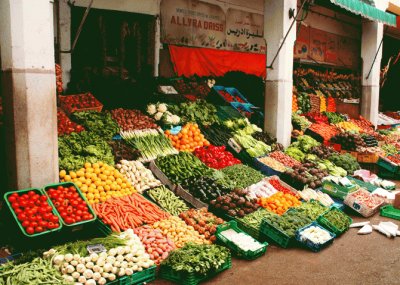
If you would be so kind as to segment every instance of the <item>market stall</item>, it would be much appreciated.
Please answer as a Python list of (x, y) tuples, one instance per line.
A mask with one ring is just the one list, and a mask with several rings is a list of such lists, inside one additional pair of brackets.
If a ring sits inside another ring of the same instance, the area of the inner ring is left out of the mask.
[[(361, 117), (355, 119), (336, 112), (334, 101), (320, 93), (317, 109), (313, 101), (304, 103), (299, 97), (293, 108), (293, 142), (286, 149), (249, 120), (246, 115), (230, 103), (234, 101), (248, 102), (244, 94), (229, 95), (228, 103), (219, 88), (210, 87), (201, 98), (182, 98), (179, 102), (164, 96), (165, 101), (154, 102), (141, 110), (126, 109), (102, 110), (101, 105), (91, 94), (61, 97), (59, 113), (59, 150), (60, 180), (40, 188), (9, 192), (5, 194), (6, 210), (10, 224), (15, 230), (13, 245), (23, 256), (1, 266), (0, 281), (8, 278), (17, 283), (26, 278), (40, 282), (56, 281), (62, 284), (137, 284), (153, 281), (157, 276), (175, 282), (196, 284), (230, 268), (232, 258), (255, 259), (266, 253), (268, 246), (274, 244), (283, 248), (298, 247), (317, 252), (329, 246), (352, 225), (351, 215), (371, 216), (380, 211), (382, 215), (399, 219), (400, 210), (395, 208), (395, 184), (378, 176), (395, 177), (399, 174), (399, 161), (400, 137), (398, 129), (376, 131), (370, 123)], [(363, 170), (359, 162), (370, 160), (384, 169), (376, 174)], [(42, 272), (41, 276), (23, 276), (16, 269), (23, 269), (31, 266)], [(373, 225), (381, 232), (397, 235), (397, 228), (387, 224)], [(30, 240), (29, 249), (40, 249), (29, 256), (18, 244)], [(198, 259), (189, 258), (196, 254)]]

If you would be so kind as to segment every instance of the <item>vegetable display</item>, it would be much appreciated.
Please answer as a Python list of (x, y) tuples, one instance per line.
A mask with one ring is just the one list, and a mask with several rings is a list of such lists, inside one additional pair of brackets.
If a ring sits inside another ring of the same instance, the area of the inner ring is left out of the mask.
[(171, 134), (170, 130), (166, 130), (165, 133), (166, 137), (170, 139), (173, 147), (180, 151), (188, 151), (193, 152), (196, 148), (211, 145), (204, 137), (199, 128), (197, 124), (188, 123), (182, 127), (181, 131), (177, 134)]
[(191, 122), (200, 124), (205, 125), (210, 125), (214, 123), (219, 121), (219, 120), (216, 114), (217, 110), (214, 105), (209, 103), (204, 100), (198, 100), (194, 102), (185, 102), (178, 105), (170, 106), (171, 112), (180, 116), (183, 122)]
[(121, 132), (121, 136), (126, 142), (130, 146), (140, 151), (141, 156), (140, 160), (144, 161), (148, 161), (158, 158), (156, 157), (164, 156), (177, 153), (177, 150), (172, 146), (171, 142), (168, 138), (164, 136), (162, 130), (153, 130), (139, 130), (133, 131)]
[(60, 169), (77, 170), (84, 166), (85, 162), (93, 163), (100, 161), (112, 165), (114, 164), (114, 159), (111, 148), (104, 139), (92, 132), (84, 131), (78, 133), (73, 133), (68, 136), (63, 136), (58, 138), (59, 167)]
[(259, 198), (258, 200), (258, 204), (262, 207), (266, 209), (279, 215), (281, 215), (285, 213), (289, 208), (299, 206), (301, 203), (296, 196), (295, 196), (291, 194), (285, 194), (282, 192), (278, 192), (267, 198)]
[(284, 172), (286, 169), (286, 168), (283, 164), (272, 158), (267, 156), (263, 157), (256, 159), (261, 163), (267, 166), (276, 171), (280, 172)]
[(211, 145), (207, 147), (203, 147), (195, 149), (194, 154), (204, 163), (210, 168), (219, 169), (236, 164), (241, 164), (240, 160), (234, 157), (232, 153), (226, 150), (225, 146), (217, 146)]
[(187, 225), (191, 226), (198, 232), (203, 235), (208, 240), (212, 242), (216, 242), (216, 237), (215, 235), (217, 226), (224, 222), (222, 219), (217, 217), (212, 213), (208, 212), (206, 208), (199, 209), (191, 209), (187, 211), (180, 214), (179, 217), (184, 220)]
[(335, 125), (335, 126), (343, 131), (347, 131), (356, 132), (358, 133), (362, 130), (357, 125), (350, 121), (348, 122), (340, 122), (336, 124)]
[(302, 214), (310, 219), (315, 221), (317, 218), (328, 210), (328, 208), (322, 205), (317, 201), (311, 201), (303, 203), (294, 210)]
[(165, 235), (172, 240), (177, 248), (181, 248), (187, 243), (207, 244), (210, 243), (208, 240), (206, 240), (204, 235), (200, 235), (193, 227), (188, 225), (180, 218), (175, 216), (172, 216), (167, 219), (162, 220), (158, 222), (155, 222), (152, 226), (153, 228), (158, 229)]
[(174, 113), (174, 114), (170, 112), (171, 108), (167, 104), (163, 103), (159, 103), (155, 104), (151, 104), (147, 106), (147, 113), (154, 118), (154, 120), (165, 125), (177, 125), (181, 122), (181, 118)]
[(220, 170), (223, 173), (222, 178), (218, 179), (218, 182), (226, 187), (233, 189), (235, 188), (239, 188), (243, 189), (262, 180), (265, 177), (261, 173), (248, 166), (240, 164), (236, 164), (238, 165), (229, 166)]
[(133, 194), (128, 196), (110, 199), (103, 203), (94, 205), (93, 207), (98, 217), (106, 224), (110, 226), (113, 231), (118, 232), (138, 227), (144, 224), (151, 224), (162, 219), (168, 218), (170, 215), (162, 210), (139, 194)]
[(182, 248), (175, 250), (171, 252), (167, 259), (162, 262), (162, 266), (166, 266), (170, 267), (173, 271), (193, 273), (201, 275), (205, 275), (209, 272), (212, 272), (220, 268), (230, 256), (230, 253), (228, 249), (222, 246), (216, 245), (198, 245), (190, 243), (186, 245)]
[(182, 182), (182, 187), (189, 192), (195, 197), (202, 201), (207, 203), (212, 200), (229, 192), (230, 192), (230, 189), (218, 184), (215, 179), (208, 177), (189, 177)]
[(154, 263), (146, 252), (145, 249), (138, 236), (134, 234), (132, 228), (117, 236), (121, 239), (125, 241), (125, 246), (119, 246), (98, 254), (94, 253), (82, 255), (68, 253), (64, 255), (51, 252), (47, 252), (47, 257), (51, 257), (54, 268), (60, 270), (65, 280), (69, 282), (76, 282), (86, 284), (100, 285), (105, 284), (109, 281), (113, 281), (124, 276), (129, 276), (136, 272), (141, 271), (154, 265)]
[(256, 251), (262, 248), (264, 245), (260, 243), (256, 240), (247, 234), (243, 232), (238, 232), (232, 229), (228, 229), (221, 232), (220, 234), (233, 243), (243, 250), (246, 251)]
[(110, 111), (112, 118), (116, 121), (119, 126), (121, 130), (126, 131), (132, 130), (153, 129), (157, 129), (158, 126), (153, 119), (145, 115), (139, 110), (131, 110), (120, 108), (116, 109)]
[(290, 147), (285, 150), (285, 154), (300, 162), (301, 162), (305, 159), (305, 155), (299, 148), (295, 147)]
[(322, 184), (322, 178), (328, 175), (328, 171), (318, 168), (316, 164), (311, 162), (309, 162), (298, 166), (294, 166), (292, 170), (288, 170), (285, 174), (291, 181), (287, 183), (290, 183), (297, 185), (309, 185), (309, 187), (314, 189), (320, 187)]
[(387, 156), (393, 155), (398, 153), (398, 151), (396, 147), (394, 145), (390, 144), (385, 144), (380, 147), (385, 151)]
[(75, 172), (76, 171), (71, 171), (67, 174), (65, 170), (60, 170), (60, 178), (62, 182), (67, 182), (72, 181), (78, 186), (87, 200), (91, 204), (103, 202), (112, 197), (119, 197), (132, 194), (136, 192), (136, 190), (120, 172), (112, 166), (106, 164), (100, 161), (92, 164), (88, 162), (84, 164), (84, 167)]
[(129, 161), (138, 159), (140, 156), (140, 152), (130, 147), (122, 140), (113, 140), (108, 142), (109, 146), (112, 148), (112, 152), (115, 158), (115, 161), (118, 162), (122, 160), (127, 160)]
[(188, 207), (182, 199), (177, 196), (171, 191), (164, 186), (162, 184), (162, 186), (151, 189), (145, 192), (151, 198), (164, 210), (172, 215), (176, 216), (183, 212), (188, 210), (189, 208)]
[(332, 208), (331, 210), (326, 213), (322, 215), (328, 222), (336, 228), (341, 231), (348, 229), (351, 223), (351, 221), (345, 213), (335, 208)]
[(57, 110), (57, 118), (58, 134), (59, 136), (64, 135), (68, 135), (74, 132), (78, 133), (85, 130), (83, 126), (77, 124), (71, 121), (68, 117), (63, 111), (59, 110)]
[(160, 169), (172, 182), (177, 183), (182, 183), (186, 179), (190, 177), (198, 177), (208, 175), (212, 175), (214, 171), (201, 162), (198, 158), (190, 153), (186, 152), (180, 152), (179, 154), (173, 155), (158, 158), (156, 161), (156, 164)]
[(50, 261), (44, 260), (41, 258), (34, 258), (31, 262), (15, 265), (12, 263), (7, 263), (1, 267), (0, 276), (0, 285), (22, 284), (52, 284), (67, 285), (71, 285), (72, 283), (65, 280), (60, 272), (52, 266)]
[(252, 158), (263, 156), (270, 152), (272, 150), (271, 146), (267, 145), (263, 142), (259, 141), (255, 139), (250, 135), (244, 134), (240, 134), (236, 133), (234, 136), (235, 141), (239, 143), (246, 151)]
[(62, 106), (62, 108), (70, 114), (71, 113), (77, 111), (75, 110), (84, 109), (97, 107), (101, 107), (102, 105), (91, 93), (87, 93), (85, 94), (76, 95), (68, 96), (69, 95), (60, 97), (60, 102)]
[(288, 212), (281, 216), (275, 215), (277, 216), (272, 216), (264, 218), (272, 225), (272, 226), (278, 229), (287, 235), (292, 238), (294, 237), (297, 230), (303, 227), (312, 222), (312, 220), (306, 217), (298, 215), (298, 213), (289, 211)]
[(41, 194), (37, 191), (32, 190), (25, 193), (21, 194), (15, 192), (9, 195), (8, 195), (7, 199), (11, 206), (12, 210), (15, 214), (19, 222), (23, 226), (24, 230), (27, 235), (32, 235), (60, 228), (60, 224), (59, 217), (53, 213), (53, 208), (49, 205), (47, 196)]
[(301, 129), (299, 130), (304, 131), (311, 126), (311, 122), (304, 116), (299, 115), (295, 113), (292, 113), (292, 123), (296, 129)]
[(112, 119), (111, 114), (103, 112), (87, 111), (82, 112), (77, 112), (72, 114), (72, 119), (76, 121), (84, 126), (86, 130), (88, 130), (97, 134), (101, 137), (107, 140), (113, 139), (111, 138), (120, 131), (117, 123)]
[(346, 118), (342, 115), (338, 113), (330, 112), (325, 112), (324, 115), (327, 116), (328, 119), (330, 124), (335, 124), (346, 121)]
[(245, 188), (246, 192), (246, 197), (249, 199), (255, 199), (263, 197), (269, 197), (277, 192), (279, 192), (268, 182), (268, 178), (264, 178), (264, 179), (257, 183)]
[(341, 167), (342, 168), (348, 172), (348, 174), (352, 175), (356, 170), (360, 169), (360, 166), (355, 158), (351, 155), (347, 153), (345, 154), (335, 154), (329, 157), (328, 159), (337, 166)]
[(206, 126), (200, 126), (202, 132), (207, 140), (212, 144), (218, 146), (222, 146), (227, 144), (229, 139), (233, 136), (225, 129), (225, 128), (218, 124), (212, 124), (214, 125)]
[(84, 221), (91, 220), (94, 218), (87, 205), (84, 199), (81, 198), (76, 188), (72, 185), (68, 187), (61, 185), (55, 187), (46, 189), (47, 195), (49, 196), (63, 221), (65, 224), (70, 225)]
[(299, 147), (303, 152), (308, 153), (313, 147), (317, 147), (320, 146), (320, 143), (311, 137), (307, 135), (302, 135), (304, 136), (299, 136), (297, 139), (297, 143), (293, 143), (292, 145), (295, 145)]
[(299, 233), (300, 235), (300, 240), (304, 241), (308, 240), (315, 244), (323, 244), (332, 239), (332, 237), (330, 233), (326, 230), (318, 226), (310, 226)]
[(293, 158), (287, 155), (280, 151), (275, 151), (271, 153), (268, 156), (276, 160), (284, 165), (288, 167), (292, 167), (296, 165), (300, 165), (300, 162)]
[(328, 146), (324, 145), (319, 145), (321, 146), (312, 147), (310, 151), (310, 153), (315, 155), (321, 159), (326, 159), (330, 156), (337, 153), (334, 149)]
[(238, 221), (243, 224), (249, 226), (258, 230), (260, 227), (264, 218), (267, 218), (276, 215), (276, 214), (270, 211), (263, 208), (259, 208), (259, 209), (249, 214), (248, 214), (241, 218), (237, 218)]
[(297, 193), (293, 192), (292, 189), (290, 189), (282, 184), (280, 180), (276, 178), (272, 178), (268, 180), (268, 183), (273, 186), (273, 188), (280, 192), (285, 193), (283, 194), (288, 194), (292, 195), (297, 196)]
[(153, 173), (148, 169), (139, 161), (133, 161), (121, 160), (120, 163), (116, 164), (116, 168), (126, 179), (140, 194), (145, 190), (161, 185), (160, 181), (154, 177)]
[(298, 191), (299, 196), (304, 200), (307, 201), (314, 200), (318, 201), (326, 207), (328, 207), (335, 203), (334, 202), (331, 197), (327, 194), (320, 191), (316, 191), (310, 188), (307, 188), (301, 191)]
[(337, 143), (341, 145), (343, 150), (352, 150), (354, 151), (361, 147), (367, 147), (366, 143), (364, 141), (360, 135), (347, 132), (342, 132), (331, 138), (331, 142)]
[(338, 133), (338, 129), (334, 126), (329, 125), (324, 123), (313, 123), (309, 128), (309, 130), (317, 134), (324, 140), (328, 141), (334, 136)]
[(156, 265), (159, 265), (163, 260), (167, 258), (169, 253), (176, 248), (174, 242), (167, 237), (164, 236), (160, 230), (154, 229), (150, 226), (145, 226), (134, 229), (134, 234), (138, 235), (146, 251), (149, 255), (151, 259), (155, 262)]
[(246, 196), (247, 192), (245, 190), (237, 189), (232, 192), (223, 196), (218, 197), (216, 200), (211, 200), (210, 204), (216, 211), (221, 212), (228, 215), (232, 217), (243, 217), (247, 214), (251, 213), (258, 209), (259, 207), (255, 200), (248, 200)]

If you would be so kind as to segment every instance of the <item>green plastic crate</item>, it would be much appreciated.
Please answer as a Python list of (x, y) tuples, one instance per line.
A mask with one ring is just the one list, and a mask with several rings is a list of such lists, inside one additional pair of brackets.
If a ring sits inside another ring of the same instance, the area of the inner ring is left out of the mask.
[(237, 223), (238, 228), (242, 230), (254, 238), (259, 241), (265, 241), (266, 239), (265, 235), (261, 234), (260, 230), (255, 227), (249, 225), (244, 223), (239, 220), (235, 220)]
[(40, 195), (44, 195), (47, 197), (47, 201), (48, 203), (53, 209), (52, 211), (54, 215), (56, 215), (59, 219), (61, 222), (61, 218), (55, 208), (48, 196), (40, 189), (34, 188), (30, 188), (26, 189), (15, 191), (6, 192), (3, 197), (8, 207), (18, 226), (26, 237), (31, 238), (41, 236), (50, 233), (59, 232), (62, 228), (62, 223), (60, 222), (58, 228), (45, 231), (39, 233), (35, 233), (31, 235), (27, 234), (25, 230), (20, 222), (17, 217), (8, 199), (9, 196), (14, 193), (18, 193), (19, 195), (24, 194), (30, 191), (33, 191)]
[(342, 214), (346, 216), (350, 224), (353, 222), (351, 218), (344, 213), (344, 212), (339, 209), (335, 207), (331, 207), (330, 211), (329, 211), (322, 215), (317, 219), (317, 222), (326, 229), (333, 233), (337, 236), (341, 235), (343, 233), (349, 229), (349, 227), (342, 228), (340, 229), (338, 228), (334, 225), (327, 219), (326, 220), (325, 215), (331, 211), (338, 211)]
[(175, 271), (170, 268), (171, 267), (161, 265), (159, 272), (160, 278), (184, 285), (196, 285), (215, 276), (219, 273), (232, 267), (232, 263), (231, 256), (228, 256), (225, 261), (218, 270), (212, 271), (205, 275), (199, 275), (192, 272), (191, 273), (187, 272)]
[(103, 233), (104, 236), (107, 236), (111, 234), (112, 232), (111, 228), (107, 225), (100, 219), (97, 219), (95, 223), (96, 228), (102, 233)]
[(380, 215), (386, 217), (392, 218), (393, 219), (400, 220), (400, 210), (395, 208), (391, 205), (387, 205), (382, 207), (381, 207), (380, 211)]
[(269, 240), (270, 240), (276, 243), (283, 248), (286, 248), (291, 246), (294, 245), (295, 241), (294, 237), (290, 237), (285, 233), (271, 225), (269, 221), (265, 219), (264, 219), (261, 225), (260, 229), (261, 233), (265, 234)]
[(375, 191), (378, 187), (370, 183), (366, 182), (363, 181), (350, 176), (347, 176), (347, 178), (351, 181), (355, 183), (359, 186), (371, 192)]
[[(314, 222), (296, 231), (296, 240), (302, 245), (310, 249), (314, 252), (318, 252), (332, 244), (336, 236), (336, 235), (330, 232), (315, 222)], [(308, 228), (313, 226), (324, 230), (328, 232), (331, 237), (329, 240), (322, 244), (317, 244), (306, 238), (305, 240), (301, 238), (301, 233)]]
[(323, 184), (321, 191), (328, 194), (332, 197), (337, 198), (343, 200), (348, 194), (353, 192), (357, 190), (357, 186), (355, 185), (348, 187), (342, 186), (337, 184), (330, 181), (324, 181)]
[[(81, 230), (83, 227), (83, 225), (88, 224), (93, 222), (97, 219), (97, 215), (88, 202), (88, 201), (79, 188), (75, 183), (71, 182), (61, 182), (63, 183), (50, 184), (43, 187), (43, 191), (51, 202), (50, 198), (47, 194), (48, 189), (51, 188), (56, 188), (59, 186), (68, 187), (73, 186), (77, 189), (76, 190), (80, 197), (84, 200), (87, 205), (89, 211), (93, 216), (93, 218), (89, 220), (82, 221), (72, 224), (66, 224), (62, 218), (61, 219), (61, 223), (66, 227), (72, 230), (72, 231)], [(58, 213), (57, 209), (56, 208), (52, 202), (52, 205), (57, 212)]]
[(156, 272), (157, 266), (152, 266), (152, 267), (136, 272), (130, 276), (126, 276), (120, 279), (119, 284), (120, 285), (139, 285), (153, 281), (156, 279)]
[(239, 233), (245, 233), (239, 228), (238, 227), (236, 221), (232, 221), (225, 223), (218, 226), (217, 229), (216, 234), (217, 240), (227, 247), (233, 252), (235, 256), (245, 259), (249, 260), (253, 260), (258, 258), (265, 254), (266, 250), (267, 250), (268, 244), (267, 242), (261, 243), (263, 246), (259, 249), (255, 251), (246, 251), (237, 246), (237, 245), (222, 235), (222, 232), (226, 230), (231, 229)]
[(396, 173), (399, 169), (399, 166), (393, 163), (387, 159), (382, 157), (379, 157), (377, 164), (381, 167), (387, 170), (392, 173)]

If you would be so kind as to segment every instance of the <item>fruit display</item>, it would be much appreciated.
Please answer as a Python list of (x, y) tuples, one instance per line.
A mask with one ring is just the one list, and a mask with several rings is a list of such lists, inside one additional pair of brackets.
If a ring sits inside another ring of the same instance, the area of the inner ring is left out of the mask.
[(220, 196), (224, 195), (230, 191), (230, 189), (218, 184), (215, 179), (208, 177), (189, 177), (181, 183), (182, 187), (194, 196), (202, 201), (207, 203), (210, 201), (215, 199)]
[(94, 219), (94, 216), (85, 201), (77, 190), (76, 187), (72, 185), (60, 185), (56, 187), (51, 187), (46, 189), (46, 192), (55, 207), (61, 218), (61, 222), (67, 225), (72, 225), (80, 222), (87, 221)]
[(359, 133), (362, 130), (357, 125), (350, 121), (351, 122), (340, 122), (335, 124), (336, 127), (345, 132), (350, 131)]
[(115, 167), (132, 186), (141, 194), (144, 190), (162, 185), (160, 181), (154, 177), (153, 173), (140, 162), (139, 161), (135, 161), (121, 160)]
[(363, 139), (360, 135), (347, 132), (342, 132), (331, 138), (331, 142), (337, 143), (341, 145), (343, 150), (350, 150), (354, 151), (358, 149), (357, 148), (361, 147), (365, 147), (367, 146)]
[[(258, 171), (248, 166), (240, 164), (235, 165), (226, 167), (221, 170), (220, 171), (222, 177), (217, 177), (217, 182), (231, 189), (238, 188), (242, 189), (247, 187), (260, 181), (264, 178), (264, 175)], [(215, 175), (218, 176), (218, 173)]]
[(289, 208), (299, 206), (301, 203), (297, 197), (291, 194), (286, 194), (282, 192), (278, 192), (267, 198), (259, 198), (257, 202), (260, 206), (270, 211), (279, 215), (283, 215)]
[(323, 170), (319, 169), (315, 163), (308, 162), (298, 166), (294, 166), (292, 170), (288, 170), (285, 174), (289, 179), (288, 183), (296, 185), (307, 185), (313, 189), (320, 187), (322, 184), (322, 178), (329, 175), (328, 174), (327, 170)]
[(212, 207), (218, 211), (228, 215), (231, 217), (243, 217), (247, 214), (251, 213), (258, 209), (259, 207), (255, 200), (248, 200), (246, 196), (247, 192), (245, 190), (237, 189), (232, 192), (223, 196), (221, 196), (216, 199), (211, 201), (210, 204)]
[(208, 240), (212, 242), (216, 242), (216, 237), (215, 235), (217, 226), (225, 222), (222, 219), (217, 217), (212, 213), (208, 212), (206, 208), (202, 208), (200, 209), (191, 209), (185, 212), (182, 212), (179, 216), (187, 225), (191, 226), (198, 232), (203, 235)]
[(292, 123), (295, 129), (300, 129), (298, 130), (304, 131), (311, 126), (312, 123), (304, 116), (298, 115), (300, 114), (292, 113)]
[(311, 103), (310, 98), (308, 94), (303, 92), (299, 92), (297, 96), (297, 98), (298, 110), (302, 113), (306, 113), (310, 111), (311, 109)]
[(93, 163), (100, 161), (110, 165), (114, 165), (114, 158), (111, 147), (108, 144), (103, 138), (92, 132), (84, 131), (78, 133), (73, 133), (68, 136), (63, 136), (58, 138), (59, 169), (67, 169), (72, 171), (76, 171), (84, 166), (86, 162)]
[(271, 153), (268, 156), (276, 160), (286, 166), (291, 168), (296, 165), (300, 165), (301, 163), (297, 160), (291, 157), (280, 151), (275, 151)]
[(327, 102), (327, 112), (336, 112), (336, 102), (334, 98), (332, 97), (328, 97)]
[(152, 224), (158, 221), (169, 218), (171, 215), (163, 211), (157, 206), (139, 194), (135, 193), (134, 194), (127, 196), (108, 199), (108, 200), (100, 204), (94, 204), (93, 207), (99, 219), (101, 219), (106, 225), (110, 226), (111, 230), (115, 232), (120, 232), (139, 227), (145, 224)]
[(135, 188), (128, 181), (117, 169), (102, 162), (97, 162), (92, 164), (87, 162), (84, 167), (75, 171), (70, 171), (67, 173), (64, 169), (59, 172), (61, 182), (67, 182), (72, 181), (78, 186), (87, 200), (91, 204), (103, 202), (112, 197), (119, 197), (132, 194), (136, 192)]
[(323, 114), (322, 115), (319, 111), (317, 112), (311, 112), (304, 114), (308, 120), (314, 123), (318, 123), (327, 124), (329, 123), (328, 118), (328, 117)]
[(295, 210), (305, 216), (314, 221), (321, 215), (330, 209), (326, 207), (317, 201), (308, 201), (310, 202), (305, 202), (303, 203), (299, 206), (295, 208)]
[(205, 164), (210, 168), (219, 169), (236, 164), (241, 164), (241, 161), (233, 156), (232, 152), (227, 151), (225, 146), (217, 146), (211, 145), (207, 147), (202, 147), (195, 149), (194, 154)]
[(94, 133), (107, 140), (111, 140), (113, 136), (117, 134), (119, 130), (118, 124), (114, 121), (109, 113), (100, 112), (92, 111), (85, 111), (83, 112), (76, 112), (71, 115), (73, 120), (76, 121), (84, 126), (86, 130), (90, 131)]
[(236, 133), (234, 136), (235, 141), (241, 145), (250, 156), (254, 158), (257, 157), (263, 156), (267, 154), (272, 150), (271, 146), (267, 145), (263, 142), (259, 141), (255, 139), (250, 135), (244, 134), (240, 134)]
[(320, 100), (320, 110), (318, 110), (322, 113), (326, 111), (327, 109), (327, 100), (325, 96), (323, 95), (321, 95), (319, 96)]
[(61, 106), (68, 114), (70, 114), (77, 111), (82, 111), (86, 109), (100, 108), (101, 109), (102, 108), (102, 104), (90, 93), (75, 95), (60, 96), (59, 98)]
[(58, 134), (59, 136), (64, 135), (68, 135), (74, 132), (78, 133), (85, 130), (86, 129), (82, 126), (77, 124), (71, 121), (65, 113), (61, 110), (57, 110), (57, 118)]
[(292, 97), (292, 112), (297, 112), (299, 108), (298, 106), (297, 97), (297, 96), (293, 94)]
[(286, 166), (274, 159), (270, 157), (266, 156), (265, 157), (257, 158), (257, 162), (258, 161), (263, 164), (269, 167), (274, 170), (279, 172), (283, 172), (286, 170)]
[(162, 220), (151, 225), (153, 228), (158, 229), (164, 233), (168, 238), (172, 240), (177, 248), (180, 248), (184, 246), (188, 243), (203, 244), (209, 244), (211, 241), (206, 240), (204, 235), (202, 235), (193, 228), (195, 227), (187, 225), (181, 218), (174, 216)]
[(158, 229), (154, 229), (150, 226), (146, 225), (141, 227), (134, 229), (134, 232), (139, 238), (151, 260), (153, 260), (156, 265), (159, 265), (163, 260), (167, 258), (169, 253), (176, 248), (174, 242), (168, 238), (164, 236), (162, 232)]
[(387, 159), (391, 161), (393, 163), (399, 165), (400, 163), (400, 154), (396, 154), (388, 156), (387, 155)]
[(178, 154), (161, 157), (156, 160), (156, 164), (165, 175), (174, 183), (182, 183), (186, 179), (190, 177), (194, 177), (209, 176), (213, 174), (214, 170), (208, 167), (204, 164), (195, 156), (190, 153), (186, 152), (179, 152)]
[(335, 164), (335, 165), (340, 167), (347, 171), (349, 173), (348, 174), (352, 175), (356, 170), (360, 169), (360, 166), (355, 158), (351, 155), (347, 153), (345, 154), (335, 154), (329, 157), (328, 160)]
[(160, 187), (153, 188), (145, 192), (154, 201), (164, 210), (172, 215), (177, 216), (181, 213), (188, 210), (189, 209), (185, 202), (179, 197), (177, 196), (171, 191), (164, 186), (160, 186)]
[(170, 130), (167, 130), (164, 132), (167, 138), (169, 138), (173, 147), (180, 151), (186, 151), (193, 152), (196, 148), (205, 146), (209, 146), (210, 144), (204, 137), (199, 128), (197, 124), (188, 123), (182, 127), (181, 131), (177, 134), (171, 134)]
[(330, 124), (337, 124), (346, 121), (346, 120), (345, 116), (339, 113), (331, 112), (324, 112), (324, 114), (328, 119)]
[(334, 126), (329, 125), (324, 123), (314, 123), (316, 124), (312, 124), (309, 128), (309, 130), (315, 133), (320, 136), (323, 140), (328, 141), (334, 136), (338, 133), (338, 129)]
[(139, 160), (147, 162), (148, 161), (156, 159), (157, 157), (169, 155), (179, 153), (172, 145), (170, 140), (163, 134), (162, 130), (148, 129), (146, 130), (139, 130), (133, 131), (121, 132), (121, 136), (125, 141), (128, 145), (139, 151), (141, 156)]
[(130, 147), (122, 140), (113, 140), (108, 142), (108, 145), (112, 148), (112, 152), (115, 158), (115, 161), (127, 160), (128, 161), (137, 160), (140, 156), (140, 152)]
[(310, 153), (315, 155), (319, 158), (322, 159), (326, 159), (330, 156), (334, 154), (337, 154), (337, 151), (336, 151), (331, 147), (325, 145), (321, 145), (319, 146), (313, 147), (310, 149)]
[(267, 220), (270, 225), (286, 234), (288, 236), (292, 238), (294, 237), (297, 230), (303, 227), (312, 222), (312, 220), (304, 216), (300, 216), (299, 214), (294, 211), (289, 211), (284, 214), (280, 216), (278, 215), (265, 218), (265, 220)]
[(145, 115), (139, 110), (133, 110), (119, 108), (110, 111), (112, 117), (123, 131), (135, 130), (150, 129), (157, 129), (158, 126), (153, 119)]
[(300, 191), (298, 191), (299, 196), (305, 201), (309, 201), (314, 200), (319, 202), (326, 207), (330, 207), (334, 202), (330, 196), (329, 195), (318, 190), (317, 191), (310, 188), (305, 188), (304, 190)]
[(22, 226), (23, 230), (27, 235), (31, 236), (46, 232), (52, 231), (61, 228), (59, 218), (53, 211), (52, 205), (50, 206), (47, 196), (35, 190), (31, 190), (24, 193), (15, 192), (7, 196), (7, 200), (10, 205), (10, 210), (13, 211), (20, 225)]

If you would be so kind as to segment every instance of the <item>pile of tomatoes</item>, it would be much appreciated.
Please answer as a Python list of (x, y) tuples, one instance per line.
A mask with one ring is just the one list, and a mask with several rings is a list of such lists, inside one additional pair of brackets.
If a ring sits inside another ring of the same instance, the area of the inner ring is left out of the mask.
[(63, 111), (59, 110), (57, 111), (58, 131), (58, 135), (68, 135), (74, 132), (78, 133), (85, 130), (84, 127), (71, 121), (68, 117)]
[(73, 95), (60, 97), (61, 104), (64, 109), (65, 110), (69, 113), (71, 113), (78, 109), (82, 109), (94, 107), (99, 107), (103, 105), (90, 93), (85, 93), (87, 94)]
[(51, 188), (47, 189), (47, 193), (57, 210), (60, 216), (65, 224), (70, 225), (83, 221), (85, 221), (93, 219), (93, 216), (90, 212), (85, 200), (79, 194), (74, 186), (65, 187), (61, 185), (55, 188)]
[(218, 146), (210, 145), (207, 147), (195, 148), (194, 154), (204, 163), (209, 167), (216, 169), (221, 169), (235, 164), (239, 164), (242, 162), (233, 156), (233, 154), (226, 150), (225, 146)]
[(18, 219), (28, 235), (32, 235), (38, 233), (59, 228), (60, 227), (59, 220), (58, 216), (53, 214), (53, 208), (49, 204), (47, 199), (48, 199), (45, 195), (41, 195), (33, 190), (21, 195), (14, 193), (8, 196), (8, 200), (10, 204)]

